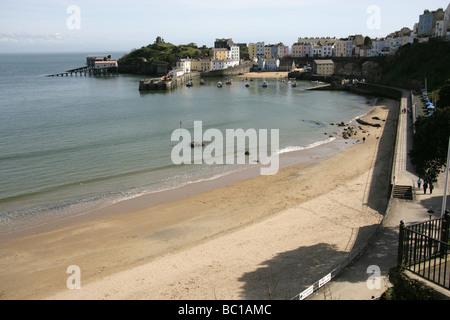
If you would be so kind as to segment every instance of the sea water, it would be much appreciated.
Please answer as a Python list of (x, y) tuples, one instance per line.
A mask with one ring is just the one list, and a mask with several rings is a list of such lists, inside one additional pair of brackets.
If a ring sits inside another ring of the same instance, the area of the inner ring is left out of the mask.
[[(206, 84), (201, 86), (198, 79), (194, 79), (194, 87), (181, 87), (169, 92), (138, 92), (140, 76), (122, 74), (105, 76), (76, 75), (60, 77), (45, 76), (85, 65), (87, 53), (61, 54), (0, 54), (0, 231), (5, 230), (19, 220), (80, 212), (144, 194), (177, 188), (193, 182), (214, 179), (241, 170), (246, 166), (229, 164), (219, 165), (174, 165), (171, 158), (171, 151), (178, 142), (171, 141), (172, 133), (181, 127), (193, 132), (195, 121), (202, 121), (203, 130), (214, 128), (224, 132), (228, 129), (279, 130), (279, 154), (313, 147), (334, 140), (328, 135), (338, 130), (336, 123), (347, 122), (370, 111), (367, 97), (344, 92), (332, 91), (311, 91), (306, 89), (317, 84), (307, 81), (298, 81), (296, 87), (278, 79), (267, 79), (269, 86), (263, 89), (261, 79), (245, 82), (236, 77), (231, 85), (226, 85), (224, 79), (206, 79)], [(225, 83), (221, 89), (216, 86), (217, 80)], [(113, 58), (120, 58), (123, 53), (113, 53)]]

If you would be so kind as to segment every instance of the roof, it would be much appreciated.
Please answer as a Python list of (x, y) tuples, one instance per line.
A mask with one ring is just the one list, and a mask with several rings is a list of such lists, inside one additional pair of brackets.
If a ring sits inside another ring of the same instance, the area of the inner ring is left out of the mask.
[(115, 60), (109, 60), (107, 61), (95, 61), (95, 64), (100, 63), (117, 63), (117, 61)]
[(314, 63), (319, 64), (334, 64), (334, 62), (330, 59), (326, 60), (314, 60)]
[(92, 57), (90, 58), (97, 57), (103, 57), (112, 56), (109, 54), (98, 54), (96, 55), (89, 55), (86, 57)]

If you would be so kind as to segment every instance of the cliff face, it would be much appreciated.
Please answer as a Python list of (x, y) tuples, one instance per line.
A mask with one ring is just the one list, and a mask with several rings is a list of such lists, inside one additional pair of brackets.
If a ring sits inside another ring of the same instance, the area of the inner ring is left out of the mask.
[[(431, 39), (429, 43), (417, 43), (404, 46), (399, 49), (395, 55), (369, 58), (332, 58), (335, 64), (335, 76), (348, 77), (364, 78), (368, 83), (381, 84), (389, 86), (420, 90), (425, 86), (425, 78), (429, 91), (437, 90), (446, 85), (446, 81), (450, 79), (450, 43), (439, 39)], [(314, 58), (294, 59), (296, 65), (312, 64)]]
[(418, 90), (424, 87), (426, 78), (429, 91), (437, 90), (443, 86), (450, 77), (450, 43), (437, 39), (431, 39), (429, 43), (416, 43), (412, 45), (407, 45), (400, 48), (394, 56), (379, 57), (382, 59), (373, 60), (380, 65), (382, 77), (380, 83), (383, 84), (396, 87), (411, 88)]

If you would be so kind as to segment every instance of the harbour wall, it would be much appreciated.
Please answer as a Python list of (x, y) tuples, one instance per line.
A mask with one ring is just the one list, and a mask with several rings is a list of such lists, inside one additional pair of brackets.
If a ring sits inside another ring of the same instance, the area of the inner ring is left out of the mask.
[(150, 91), (167, 90), (171, 90), (184, 85), (189, 81), (196, 78), (198, 78), (202, 75), (199, 73), (190, 73), (179, 76), (175, 77), (170, 81), (166, 81), (161, 77), (157, 78), (147, 79), (140, 80), (139, 87), (139, 91)]
[(253, 63), (245, 63), (243, 64), (235, 67), (231, 67), (226, 69), (216, 70), (205, 72), (200, 73), (202, 78), (203, 77), (222, 77), (236, 75), (242, 74), (250, 72), (251, 68), (253, 67)]

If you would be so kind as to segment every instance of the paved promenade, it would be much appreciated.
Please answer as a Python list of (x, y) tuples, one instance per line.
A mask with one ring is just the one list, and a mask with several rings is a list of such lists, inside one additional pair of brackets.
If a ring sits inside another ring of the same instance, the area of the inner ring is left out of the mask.
[[(408, 153), (412, 146), (413, 128), (413, 121), (411, 114), (415, 111), (410, 98), (411, 93), (404, 89), (400, 107), (399, 126), (397, 141), (397, 146), (395, 154), (393, 179), (395, 184), (414, 186), (415, 197), (413, 201), (392, 199), (383, 222), (375, 235), (373, 240), (359, 256), (329, 283), (306, 299), (311, 300), (369, 300), (373, 297), (378, 297), (391, 286), (388, 279), (388, 273), (391, 267), (396, 266), (397, 258), (399, 226), (401, 219), (406, 223), (418, 222), (441, 216), (442, 202), (445, 184), (445, 174), (441, 174), (431, 196), (428, 191), (426, 195), (422, 190), (418, 190), (416, 183), (418, 178), (410, 161)], [(371, 276), (370, 270), (377, 270), (381, 276), (380, 282), (368, 281)], [(430, 207), (435, 213), (428, 213)], [(407, 109), (406, 113), (401, 112), (402, 109)]]

